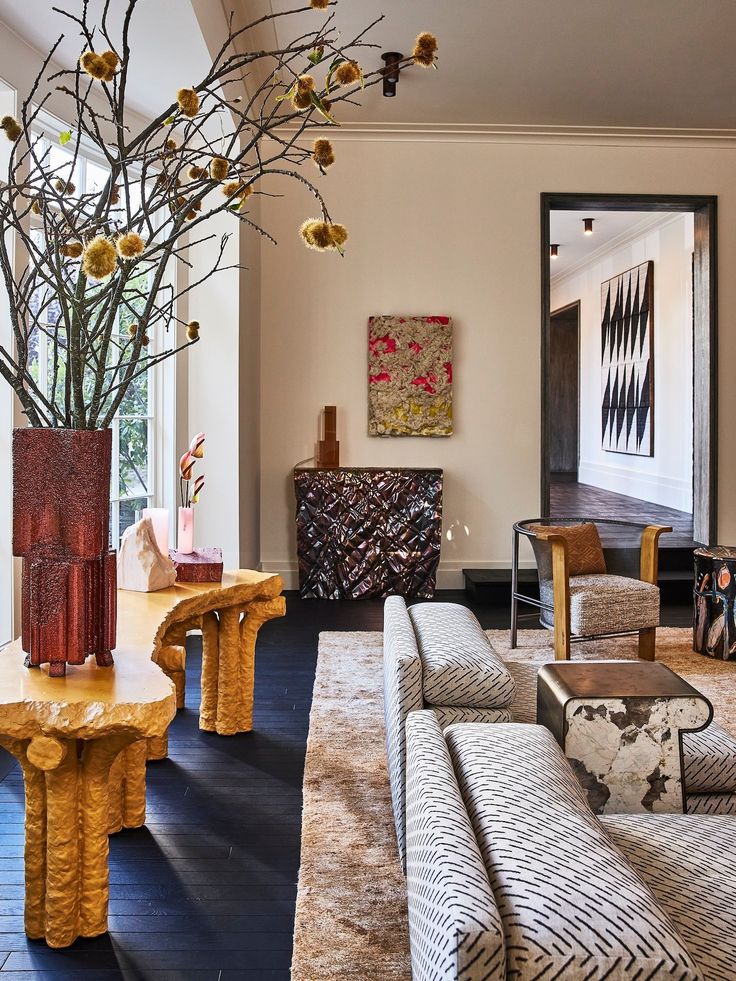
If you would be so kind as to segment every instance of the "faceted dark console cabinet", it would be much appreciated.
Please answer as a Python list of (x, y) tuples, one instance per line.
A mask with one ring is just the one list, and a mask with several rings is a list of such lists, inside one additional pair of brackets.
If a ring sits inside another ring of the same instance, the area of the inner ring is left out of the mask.
[(442, 513), (442, 469), (331, 469), (298, 468), (294, 471), (300, 592), (303, 598), (336, 599), (359, 599), (397, 594), (407, 597), (430, 598), (434, 595), (437, 569), (440, 557)]
[(13, 555), (23, 558), (22, 603), (22, 643), (29, 667), (48, 662), (51, 676), (64, 676), (67, 664), (82, 664), (89, 655), (95, 655), (98, 666), (112, 666), (116, 632), (116, 552), (109, 548), (109, 507), (112, 434), (110, 430), (90, 431), (40, 428), (16, 429), (13, 434)]

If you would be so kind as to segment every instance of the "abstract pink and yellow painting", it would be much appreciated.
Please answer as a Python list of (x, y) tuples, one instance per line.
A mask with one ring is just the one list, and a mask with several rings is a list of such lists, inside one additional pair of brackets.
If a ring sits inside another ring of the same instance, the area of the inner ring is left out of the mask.
[(369, 398), (368, 435), (385, 436), (448, 436), (452, 434), (452, 320), (446, 316), (375, 316), (369, 318), (368, 386)]

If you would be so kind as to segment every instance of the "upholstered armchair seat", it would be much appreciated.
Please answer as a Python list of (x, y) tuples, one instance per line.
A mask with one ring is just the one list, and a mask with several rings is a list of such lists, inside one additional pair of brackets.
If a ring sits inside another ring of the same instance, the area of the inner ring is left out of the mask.
[[(570, 628), (572, 633), (579, 636), (587, 636), (634, 631), (658, 626), (660, 617), (660, 594), (657, 586), (637, 579), (611, 574), (595, 574), (591, 575), (570, 576), (569, 582)], [(550, 628), (554, 628), (554, 614), (552, 610), (543, 610), (541, 620)], [(549, 605), (553, 604), (551, 582), (548, 589), (541, 592), (549, 592)]]

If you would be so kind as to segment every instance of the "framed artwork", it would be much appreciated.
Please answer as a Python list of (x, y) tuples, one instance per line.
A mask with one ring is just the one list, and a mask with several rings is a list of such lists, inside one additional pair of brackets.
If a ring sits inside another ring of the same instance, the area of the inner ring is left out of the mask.
[(452, 320), (445, 316), (376, 316), (369, 318), (368, 357), (368, 433), (377, 436), (448, 436), (452, 434)]
[(647, 261), (602, 283), (601, 293), (602, 448), (607, 451), (642, 456), (654, 456), (654, 419), (653, 277), (655, 263)]

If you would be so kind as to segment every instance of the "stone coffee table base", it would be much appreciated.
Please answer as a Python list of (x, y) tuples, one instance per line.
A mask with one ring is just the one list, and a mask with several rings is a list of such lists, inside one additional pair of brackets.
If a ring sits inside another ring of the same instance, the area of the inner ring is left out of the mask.
[(684, 790), (682, 776), (680, 733), (700, 729), (710, 720), (709, 704), (702, 698), (637, 698), (572, 699), (565, 707), (567, 729), (564, 750), (596, 813), (683, 812)]
[(685, 812), (681, 737), (683, 733), (703, 729), (712, 719), (712, 707), (707, 699), (663, 665), (643, 662), (597, 662), (584, 665), (572, 662), (545, 666), (539, 671), (537, 721), (549, 727), (571, 763), (595, 813)]

